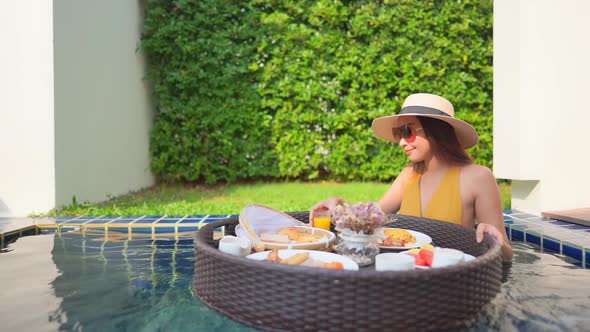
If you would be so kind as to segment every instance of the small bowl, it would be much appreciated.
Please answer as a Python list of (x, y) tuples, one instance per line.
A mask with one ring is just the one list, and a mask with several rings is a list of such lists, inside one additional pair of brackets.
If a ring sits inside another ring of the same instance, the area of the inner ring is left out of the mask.
[(234, 236), (228, 235), (222, 238), (219, 242), (219, 250), (226, 253), (233, 255), (240, 256), (245, 256), (251, 253), (251, 248), (250, 241), (246, 239)]
[(384, 253), (376, 255), (375, 260), (375, 267), (376, 271), (398, 271), (413, 270), (415, 267), (415, 261), (414, 257), (406, 254), (400, 253)]
[(439, 267), (443, 267), (457, 264), (463, 262), (465, 254), (460, 250), (448, 248), (435, 248), (432, 265), (433, 268)]

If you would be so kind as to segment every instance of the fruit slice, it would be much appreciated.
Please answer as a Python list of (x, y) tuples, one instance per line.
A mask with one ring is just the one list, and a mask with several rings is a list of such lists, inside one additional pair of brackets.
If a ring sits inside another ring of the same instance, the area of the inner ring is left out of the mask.
[(344, 268), (344, 267), (343, 263), (336, 261), (329, 263), (324, 263), (322, 267), (324, 268), (333, 269), (343, 270)]
[(424, 249), (432, 251), (434, 251), (434, 246), (430, 244), (426, 243), (425, 243), (421, 245), (420, 249)]
[(426, 262), (419, 254), (409, 253), (411, 252), (406, 252), (406, 254), (414, 257), (415, 259), (415, 265), (418, 266), (429, 266), (425, 264), (427, 263)]
[(423, 259), (427, 267), (428, 266), (432, 266), (433, 259), (434, 255), (434, 252), (430, 250), (426, 249), (421, 249), (418, 255), (420, 257)]

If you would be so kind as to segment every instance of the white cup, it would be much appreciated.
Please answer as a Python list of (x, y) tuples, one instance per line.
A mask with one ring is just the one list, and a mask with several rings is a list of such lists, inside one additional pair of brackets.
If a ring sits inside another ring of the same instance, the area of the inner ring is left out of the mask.
[(452, 265), (460, 263), (464, 260), (464, 253), (460, 250), (448, 248), (439, 248), (435, 248), (432, 265), (433, 268), (438, 267), (443, 267)]
[(250, 241), (247, 239), (241, 238), (234, 236), (228, 235), (221, 238), (219, 242), (219, 250), (226, 253), (238, 256), (245, 256), (250, 254), (251, 250)]
[(396, 271), (413, 270), (415, 267), (415, 258), (409, 255), (401, 253), (382, 253), (375, 256), (375, 267), (376, 271)]

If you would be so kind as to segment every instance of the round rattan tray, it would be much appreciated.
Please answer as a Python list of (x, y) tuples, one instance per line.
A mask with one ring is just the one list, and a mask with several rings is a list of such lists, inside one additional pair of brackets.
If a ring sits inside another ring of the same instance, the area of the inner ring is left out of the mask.
[[(469, 324), (479, 312), (500, 290), (502, 268), (500, 248), (492, 238), (486, 235), (483, 242), (479, 244), (475, 242), (475, 231), (458, 225), (422, 218), (394, 215), (397, 220), (395, 227), (410, 229), (430, 235), (437, 246), (458, 249), (477, 257), (475, 260), (444, 268), (395, 272), (377, 272), (370, 268), (363, 268), (357, 272), (275, 264), (230, 255), (217, 250), (217, 243), (213, 237), (215, 230), (223, 226), (226, 234), (233, 234), (238, 218), (230, 218), (208, 224), (195, 233), (195, 263), (194, 292), (208, 306), (246, 325), (265, 330), (290, 331), (394, 330), (409, 331), (443, 330)], [(300, 220), (308, 220), (307, 212), (289, 214)]]

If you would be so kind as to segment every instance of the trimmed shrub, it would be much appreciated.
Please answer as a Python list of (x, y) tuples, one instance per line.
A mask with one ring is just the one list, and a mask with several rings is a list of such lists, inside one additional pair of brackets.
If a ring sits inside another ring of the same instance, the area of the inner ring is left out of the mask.
[(163, 177), (214, 182), (265, 176), (310, 179), (326, 178), (344, 180), (390, 180), (398, 174), (407, 162), (402, 150), (376, 138), (371, 131), (371, 121), (376, 117), (397, 113), (405, 96), (417, 92), (427, 92), (443, 95), (453, 102), (458, 117), (474, 124), (480, 135), (481, 143), (470, 151), (478, 163), (491, 167), (492, 153), (492, 1), (338, 1), (329, 0), (309, 1), (179, 1), (174, 3), (152, 0), (148, 4), (143, 45), (150, 57), (149, 78), (154, 84), (159, 107), (152, 135), (152, 169)]

